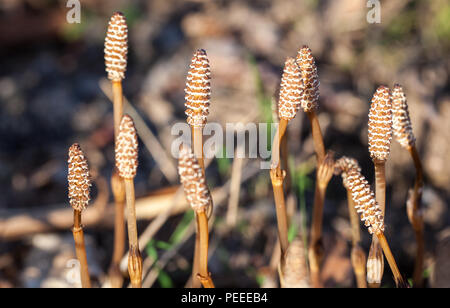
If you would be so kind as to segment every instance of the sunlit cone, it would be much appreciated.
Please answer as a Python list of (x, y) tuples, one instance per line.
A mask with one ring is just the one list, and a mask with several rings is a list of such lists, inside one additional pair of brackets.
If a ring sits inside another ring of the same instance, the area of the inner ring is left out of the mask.
[(415, 138), (412, 131), (412, 127), (408, 109), (407, 100), (403, 90), (402, 86), (396, 84), (393, 89), (391, 97), (392, 97), (393, 123), (393, 132), (395, 137), (402, 147), (407, 148), (414, 146), (415, 142)]
[(352, 198), (355, 204), (355, 207), (365, 225), (371, 234), (375, 233), (384, 232), (384, 224), (382, 212), (375, 200), (375, 197), (367, 181), (361, 173), (356, 169), (350, 169), (347, 173), (347, 179), (346, 181), (348, 189), (352, 192)]
[(343, 184), (346, 188), (348, 187), (347, 180), (347, 174), (350, 170), (354, 169), (358, 171), (359, 172), (361, 172), (361, 169), (356, 159), (350, 157), (344, 156), (335, 161), (335, 168), (334, 172), (335, 176), (340, 174), (343, 180)]
[(205, 50), (199, 49), (194, 53), (187, 76), (185, 92), (185, 103), (187, 119), (188, 124), (201, 127), (205, 126), (207, 121), (207, 117), (209, 113), (210, 97), (211, 93), (210, 80), (210, 68), (208, 58)]
[(288, 58), (285, 63), (284, 70), (282, 77), (280, 88), (279, 100), (278, 105), (278, 114), (280, 119), (284, 119), (288, 121), (295, 117), (300, 107), (300, 102), (302, 91), (302, 84), (300, 70), (298, 66), (293, 58)]
[(104, 49), (105, 57), (106, 72), (108, 73), (108, 78), (112, 81), (119, 81), (124, 80), (127, 63), (128, 41), (128, 30), (125, 17), (121, 12), (116, 12), (110, 19), (106, 36)]
[(90, 190), (91, 184), (89, 171), (87, 162), (81, 149), (79, 144), (75, 143), (69, 148), (68, 171), (68, 195), (70, 204), (74, 210), (80, 211), (84, 210), (87, 206), (90, 200)]
[(286, 252), (286, 256), (282, 265), (281, 264), (282, 280), (282, 288), (310, 288), (309, 276), (305, 253), (305, 249), (304, 244), (300, 236), (297, 236), (290, 244)]
[(184, 146), (180, 149), (179, 158), (178, 170), (181, 182), (183, 186), (186, 198), (191, 207), (196, 211), (205, 211), (212, 202), (210, 192), (207, 186), (204, 173), (197, 160), (189, 147)]
[(311, 49), (307, 46), (303, 46), (298, 52), (296, 60), (299, 66), (301, 71), (301, 75), (303, 83), (303, 89), (301, 101), (301, 106), (305, 112), (313, 111), (318, 108), (319, 90), (319, 85), (320, 83), (318, 77), (317, 68)]
[(115, 151), (115, 155), (116, 167), (121, 177), (127, 179), (131, 179), (135, 177), (137, 169), (138, 163), (138, 145), (137, 136), (133, 121), (131, 117), (127, 115), (124, 115), (121, 122), (119, 129), (119, 133), (117, 137)]
[(379, 86), (372, 99), (370, 109), (369, 115), (368, 134), (369, 150), (372, 160), (384, 161), (388, 158), (390, 151), (390, 144), (392, 137), (392, 106), (389, 88), (385, 86)]

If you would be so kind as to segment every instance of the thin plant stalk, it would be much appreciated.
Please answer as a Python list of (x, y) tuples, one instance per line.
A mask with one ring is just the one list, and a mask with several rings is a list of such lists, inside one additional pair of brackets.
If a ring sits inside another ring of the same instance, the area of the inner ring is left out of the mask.
[(423, 171), (421, 161), (416, 147), (414, 145), (408, 148), (415, 165), (416, 175), (414, 189), (412, 196), (412, 202), (408, 202), (407, 207), (408, 213), (408, 217), (412, 225), (415, 232), (417, 247), (413, 277), (413, 283), (414, 287), (422, 287), (423, 283), (423, 275), (424, 253), (425, 246), (424, 239), (424, 227), (422, 214), (420, 210), (420, 205), (422, 193), (423, 181)]
[(320, 278), (320, 266), (322, 262), (323, 256), (322, 234), (323, 214), (324, 203), (327, 186), (334, 172), (334, 163), (333, 154), (329, 153), (318, 165), (316, 173), (316, 181), (313, 212), (310, 239), (311, 237), (308, 254), (310, 266), (311, 280), (313, 287), (321, 287), (322, 285)]
[(307, 115), (311, 124), (311, 130), (313, 139), (314, 147), (317, 156), (317, 160), (319, 164), (324, 159), (325, 155), (325, 150), (323, 138), (321, 130), (317, 116), (315, 112), (313, 111), (309, 111), (311, 112), (306, 112)]
[(204, 211), (198, 211), (197, 214), (198, 232), (200, 236), (199, 260), (199, 270), (198, 277), (202, 284), (204, 288), (214, 288), (214, 284), (211, 278), (210, 274), (208, 270), (208, 239), (209, 241), (208, 220), (207, 213)]
[[(196, 126), (192, 126), (192, 140), (194, 156), (196, 157), (200, 166), (204, 171), (203, 141), (203, 127)], [(193, 260), (192, 277), (192, 288), (200, 288), (200, 282), (197, 278), (197, 274), (199, 273), (200, 259), (200, 237), (199, 230), (197, 225), (195, 236), (194, 256)], [(196, 221), (198, 221), (197, 213), (195, 211)]]
[(109, 271), (109, 275), (111, 283), (111, 287), (116, 288), (120, 288), (123, 283), (123, 276), (120, 270), (120, 263), (125, 251), (125, 236), (126, 238), (125, 227), (124, 213), (125, 205), (125, 194), (124, 181), (118, 174), (116, 169), (111, 178), (111, 183), (115, 204), (114, 231), (114, 244), (112, 261), (110, 267)]
[(376, 235), (383, 250), (385, 256), (387, 260), (393, 274), (395, 282), (397, 287), (401, 287), (402, 288), (407, 287), (407, 284), (401, 274), (397, 266), (396, 262), (392, 253), (389, 246), (385, 236), (383, 232), (377, 232)]
[(272, 159), (272, 165), (270, 173), (271, 180), (273, 188), (274, 196), (276, 207), (277, 222), (280, 244), (282, 255), (282, 259), (288, 248), (288, 222), (285, 202), (283, 186), (283, 182), (285, 177), (285, 172), (282, 172), (280, 165), (280, 147), (281, 141), (286, 130), (288, 121), (284, 119), (281, 119), (279, 124), (272, 149), (273, 156)]
[(351, 262), (355, 275), (358, 288), (367, 288), (366, 273), (366, 258), (365, 254), (360, 245), (361, 243), (360, 224), (358, 214), (356, 211), (350, 190), (347, 189), (347, 198), (348, 208), (351, 226), (352, 240)]
[[(135, 200), (134, 181), (131, 177), (131, 179), (125, 179), (126, 200), (127, 208), (127, 216), (128, 236), (129, 240), (130, 252), (134, 251), (137, 252), (134, 256), (130, 253), (129, 257), (128, 266), (131, 282), (133, 288), (141, 288), (142, 274), (142, 259), (139, 253), (139, 248), (137, 228), (136, 217)], [(136, 262), (141, 264), (139, 267), (139, 264), (135, 266)]]
[(85, 245), (83, 227), (81, 223), (81, 211), (78, 210), (74, 210), (74, 224), (72, 229), (75, 245), (76, 255), (78, 260), (80, 264), (80, 268), (81, 284), (83, 288), (91, 288), (91, 282), (90, 280)]

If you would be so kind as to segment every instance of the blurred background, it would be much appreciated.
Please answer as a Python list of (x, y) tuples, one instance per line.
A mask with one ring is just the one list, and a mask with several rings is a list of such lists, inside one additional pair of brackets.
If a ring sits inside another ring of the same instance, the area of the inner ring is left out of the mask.
[[(212, 72), (212, 93), (209, 122), (271, 122), (272, 105), (286, 56), (294, 56), (302, 45), (309, 45), (316, 59), (320, 81), (320, 107), (318, 115), (327, 148), (336, 152), (336, 157), (347, 155), (357, 158), (365, 176), (373, 183), (373, 167), (367, 148), (367, 125), (370, 100), (377, 86), (401, 83), (406, 93), (418, 148), (425, 170), (423, 198), (426, 244), (425, 277), (427, 287), (450, 286), (450, 216), (447, 205), (450, 200), (450, 94), (449, 90), (450, 48), (450, 4), (447, 0), (381, 1), (381, 23), (368, 24), (366, 1), (274, 0), (245, 1), (81, 0), (81, 23), (68, 24), (66, 1), (30, 0), (0, 0), (0, 287), (72, 287), (70, 260), (74, 258), (70, 208), (67, 199), (67, 150), (72, 143), (79, 142), (84, 150), (95, 178), (92, 207), (84, 220), (90, 271), (97, 286), (104, 286), (113, 248), (113, 205), (108, 183), (114, 163), (112, 105), (108, 98), (110, 87), (104, 68), (103, 47), (107, 24), (112, 13), (119, 10), (125, 14), (129, 28), (129, 52), (124, 94), (131, 104), (126, 111), (135, 119), (140, 139), (140, 166), (135, 180), (140, 233), (150, 234), (143, 248), (145, 285), (156, 287), (183, 287), (189, 278), (193, 247), (193, 213), (181, 202), (172, 201), (179, 182), (175, 169), (176, 161), (170, 154), (173, 124), (184, 121), (184, 93), (185, 79), (192, 54), (199, 47), (207, 50)], [(218, 287), (252, 287), (277, 285), (270, 264), (277, 236), (274, 204), (268, 170), (260, 170), (258, 159), (212, 159), (206, 175), (215, 201), (215, 213), (211, 228), (210, 270)], [(415, 253), (414, 233), (407, 219), (405, 204), (408, 190), (414, 183), (415, 169), (408, 152), (393, 139), (387, 167), (387, 192), (386, 235), (402, 272), (411, 279)], [(351, 235), (344, 189), (340, 177), (334, 177), (330, 183), (325, 204), (324, 231), (325, 258), (322, 275), (326, 287), (355, 287), (350, 261)], [(315, 159), (309, 123), (300, 111), (289, 127), (289, 140), (293, 219), (292, 236), (300, 231), (306, 241), (310, 222), (315, 180)], [(362, 228), (364, 250), (368, 252), (371, 237)], [(386, 264), (383, 286), (394, 286)]]

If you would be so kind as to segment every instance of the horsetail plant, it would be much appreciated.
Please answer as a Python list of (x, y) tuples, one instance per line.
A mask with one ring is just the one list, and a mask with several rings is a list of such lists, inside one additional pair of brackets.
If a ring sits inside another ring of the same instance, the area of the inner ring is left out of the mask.
[(83, 226), (81, 220), (82, 211), (86, 208), (90, 200), (90, 192), (91, 182), (88, 165), (79, 144), (75, 143), (69, 148), (68, 171), (68, 192), (69, 202), (74, 211), (74, 222), (72, 230), (75, 244), (76, 255), (80, 265), (80, 269), (81, 283), (83, 288), (90, 288), (91, 284), (90, 280), (84, 239)]
[(280, 158), (280, 146), (287, 127), (288, 122), (293, 119), (296, 115), (300, 106), (301, 88), (301, 80), (300, 69), (293, 58), (288, 58), (285, 63), (280, 88), (280, 92), (278, 104), (278, 112), (280, 120), (273, 144), (272, 149), (272, 160), (270, 174), (273, 189), (276, 208), (277, 222), (281, 250), (283, 259), (288, 247), (288, 222), (284, 195), (283, 184), (285, 176), (285, 171), (281, 169)]
[(349, 216), (350, 218), (352, 238), (351, 263), (354, 271), (358, 288), (367, 288), (366, 275), (366, 255), (361, 246), (360, 224), (358, 214), (356, 211), (352, 197), (352, 193), (348, 186), (347, 179), (347, 174), (349, 170), (354, 169), (360, 173), (361, 169), (356, 159), (344, 156), (336, 161), (335, 166), (335, 174), (338, 175), (340, 174), (342, 178), (343, 184), (347, 192), (347, 200)]
[(212, 200), (210, 192), (206, 184), (206, 180), (204, 170), (201, 166), (189, 147), (183, 145), (180, 150), (178, 169), (181, 183), (182, 183), (187, 201), (196, 214), (199, 238), (199, 272), (195, 274), (197, 278), (205, 288), (215, 288), (210, 274), (208, 270), (208, 243), (209, 239), (208, 222), (207, 209), (212, 206)]
[[(125, 17), (121, 12), (116, 12), (110, 19), (105, 40), (104, 53), (106, 71), (112, 83), (113, 95), (114, 135), (117, 138), (123, 114), (123, 96), (122, 81), (125, 77), (125, 73), (127, 64), (128, 40), (128, 30)], [(111, 186), (115, 202), (114, 248), (112, 260), (109, 273), (112, 287), (118, 288), (122, 286), (123, 280), (119, 267), (120, 261), (124, 253), (125, 243), (125, 225), (124, 220), (125, 192), (123, 180), (117, 174), (117, 170), (114, 170), (111, 179)]]
[(352, 197), (356, 211), (360, 214), (360, 218), (368, 229), (369, 233), (377, 237), (393, 274), (395, 282), (397, 287), (408, 287), (398, 268), (387, 241), (384, 232), (384, 221), (381, 209), (375, 199), (374, 194), (371, 190), (370, 186), (364, 176), (356, 169), (352, 169), (347, 172), (346, 182), (352, 194)]
[(413, 278), (413, 283), (414, 287), (421, 287), (423, 283), (422, 277), (424, 253), (423, 219), (420, 205), (423, 185), (423, 171), (422, 166), (415, 143), (416, 140), (413, 134), (411, 122), (408, 109), (407, 100), (401, 85), (396, 84), (392, 92), (393, 118), (393, 132), (396, 139), (400, 144), (404, 148), (409, 152), (413, 160), (415, 166), (416, 174), (414, 189), (409, 198), (407, 204), (407, 212), (409, 220), (414, 230), (417, 244), (417, 250)]
[[(209, 110), (211, 90), (210, 81), (210, 70), (209, 61), (205, 50), (199, 49), (194, 54), (191, 60), (190, 67), (186, 80), (185, 97), (185, 103), (187, 119), (187, 123), (191, 126), (191, 130), (193, 150), (200, 166), (204, 171), (203, 137), (203, 129), (207, 122), (207, 117), (209, 114)], [(196, 276), (199, 269), (199, 248), (200, 240), (198, 230), (196, 230), (196, 236), (194, 254), (194, 263), (192, 271), (192, 287), (199, 287), (200, 285)], [(208, 212), (212, 212), (212, 207), (208, 207)]]
[[(385, 214), (386, 177), (385, 176), (385, 164), (390, 152), (390, 144), (392, 137), (392, 105), (389, 88), (385, 86), (379, 86), (373, 96), (370, 107), (368, 129), (368, 136), (369, 150), (375, 169), (375, 196), (383, 215)], [(371, 249), (380, 250), (376, 237), (373, 237), (374, 245), (371, 245)], [(381, 282), (375, 283), (371, 286), (379, 286)], [(372, 252), (372, 256), (378, 253)], [(383, 265), (380, 268), (383, 273)]]
[(311, 49), (305, 45), (298, 51), (296, 59), (298, 65), (301, 71), (302, 86), (301, 107), (307, 115), (310, 121), (314, 146), (318, 163), (319, 163), (325, 158), (325, 150), (323, 138), (317, 116), (315, 111), (319, 106), (318, 102), (319, 98), (319, 87), (320, 83), (318, 77), (317, 68)]
[(121, 122), (118, 135), (116, 139), (115, 157), (116, 165), (120, 177), (124, 179), (127, 209), (127, 218), (129, 245), (128, 270), (133, 288), (140, 288), (142, 279), (142, 259), (140, 253), (138, 239), (136, 219), (134, 180), (137, 171), (138, 161), (138, 144), (136, 132), (132, 118), (128, 115), (124, 115)]
[(308, 253), (311, 276), (311, 282), (314, 287), (321, 287), (322, 285), (320, 278), (320, 268), (323, 257), (322, 234), (323, 212), (324, 203), (326, 190), (329, 182), (334, 172), (334, 154), (331, 152), (325, 156), (324, 160), (319, 163), (316, 173), (316, 181), (314, 202), (310, 241)]

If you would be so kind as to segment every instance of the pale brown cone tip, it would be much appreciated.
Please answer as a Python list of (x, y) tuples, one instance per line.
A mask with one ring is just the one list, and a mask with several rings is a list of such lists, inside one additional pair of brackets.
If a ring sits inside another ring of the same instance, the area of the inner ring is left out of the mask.
[(401, 146), (407, 149), (415, 145), (415, 138), (413, 134), (411, 122), (407, 102), (407, 100), (401, 85), (396, 84), (393, 89), (391, 97), (392, 99), (393, 121), (393, 131), (394, 135)]
[(359, 172), (361, 172), (361, 169), (359, 165), (357, 160), (353, 158), (345, 156), (343, 156), (335, 162), (334, 168), (334, 172), (335, 176), (340, 174), (342, 178), (344, 187), (348, 189), (347, 178), (347, 174), (350, 170), (354, 169), (358, 171)]
[(212, 202), (211, 195), (206, 183), (204, 172), (191, 150), (188, 146), (183, 146), (180, 150), (179, 156), (178, 171), (180, 176), (180, 180), (183, 185), (184, 190), (187, 201), (194, 211), (205, 211)]
[(372, 159), (380, 161), (386, 161), (390, 152), (390, 144), (392, 137), (392, 106), (389, 87), (384, 86), (379, 86), (372, 98), (369, 114), (368, 133), (369, 152)]
[(87, 206), (90, 200), (90, 191), (91, 183), (88, 165), (84, 155), (78, 143), (74, 143), (69, 149), (68, 157), (68, 192), (69, 202), (73, 209), (79, 211), (84, 210)]
[(108, 74), (108, 78), (112, 81), (120, 81), (124, 79), (127, 65), (128, 41), (128, 29), (125, 17), (121, 12), (116, 12), (110, 19), (104, 45), (105, 61), (106, 71)]
[(305, 251), (304, 244), (300, 236), (297, 236), (290, 244), (288, 248), (285, 256), (284, 261), (281, 266), (282, 276), (282, 288), (309, 288), (310, 286), (308, 269), (305, 255)]
[(138, 164), (138, 144), (137, 135), (134, 124), (132, 118), (128, 115), (124, 115), (122, 119), (121, 123), (119, 127), (119, 133), (116, 140), (115, 155), (116, 167), (121, 177), (127, 179), (133, 179), (136, 175)]
[(193, 55), (186, 80), (185, 97), (185, 102), (187, 121), (191, 126), (195, 126), (202, 127), (206, 125), (209, 109), (211, 92), (210, 79), (210, 67), (208, 58), (205, 50), (199, 49)]
[(350, 169), (347, 173), (347, 177), (346, 181), (348, 188), (351, 192), (355, 207), (366, 227), (367, 227), (370, 234), (384, 232), (384, 225), (383, 216), (380, 207), (376, 202), (374, 194), (371, 189), (370, 186), (364, 176), (356, 169)]
[(303, 84), (303, 89), (302, 93), (301, 106), (305, 112), (311, 112), (318, 108), (319, 92), (319, 86), (320, 84), (318, 76), (317, 67), (311, 50), (308, 46), (304, 46), (298, 51), (296, 60), (299, 67), (300, 67)]
[(285, 63), (280, 88), (278, 107), (278, 114), (279, 118), (289, 121), (295, 117), (300, 107), (300, 102), (302, 94), (302, 87), (301, 74), (300, 69), (297, 64), (293, 58), (288, 58)]

